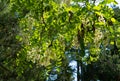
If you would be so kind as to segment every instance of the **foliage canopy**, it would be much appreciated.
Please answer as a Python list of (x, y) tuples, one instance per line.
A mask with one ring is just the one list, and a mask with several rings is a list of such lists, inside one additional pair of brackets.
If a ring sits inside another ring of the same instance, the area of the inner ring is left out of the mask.
[[(73, 60), (77, 61), (78, 65), (78, 70), (81, 66), (81, 73), (78, 72), (78, 75), (81, 75), (83, 81), (88, 76), (85, 69), (89, 68), (90, 64), (93, 68), (92, 64), (96, 63), (101, 63), (98, 70), (106, 72), (106, 68), (103, 69), (102, 65), (104, 58), (108, 58), (110, 54), (114, 56), (109, 58), (111, 62), (119, 58), (120, 38), (120, 34), (119, 19), (116, 19), (116, 14), (113, 9), (106, 5), (112, 3), (117, 4), (116, 0), (101, 0), (96, 6), (97, 0), (41, 0), (0, 0), (0, 55), (1, 53), (0, 60), (0, 68), (4, 71), (0, 71), (4, 74), (0, 74), (1, 80), (5, 80), (11, 81), (15, 80), (30, 81), (54, 81), (51, 79), (55, 79), (57, 81), (73, 81), (73, 70), (68, 64)], [(116, 76), (120, 76), (119, 73), (119, 62), (117, 61), (115, 66), (118, 68), (118, 70), (113, 71), (118, 73)], [(88, 81), (94, 79), (102, 79), (98, 77), (88, 78)], [(54, 76), (51, 78), (52, 74)], [(105, 72), (109, 74), (111, 73)], [(80, 78), (79, 76), (76, 78)], [(8, 75), (6, 74), (11, 73)], [(104, 56), (107, 55), (107, 57)]]

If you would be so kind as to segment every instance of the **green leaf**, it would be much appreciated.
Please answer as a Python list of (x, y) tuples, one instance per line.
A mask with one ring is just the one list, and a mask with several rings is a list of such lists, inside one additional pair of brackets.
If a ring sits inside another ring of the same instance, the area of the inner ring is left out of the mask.
[(116, 22), (115, 18), (111, 18), (111, 20), (114, 24)]
[(109, 43), (112, 45), (114, 45), (114, 42), (112, 41)]
[(108, 4), (114, 2), (116, 0), (105, 0)]
[(106, 24), (103, 22), (96, 22), (96, 25), (100, 25), (101, 26)]
[(94, 12), (99, 16), (101, 16), (101, 13), (99, 12)]
[(120, 27), (118, 27), (117, 32), (120, 32)]
[(17, 40), (22, 41), (22, 36), (21, 38), (18, 34), (16, 37), (16, 39), (19, 39)]
[[(100, 6), (94, 6), (93, 8), (94, 10), (98, 10), (98, 11), (102, 9), (101, 8)], [(99, 12), (97, 12), (97, 13), (98, 13)]]

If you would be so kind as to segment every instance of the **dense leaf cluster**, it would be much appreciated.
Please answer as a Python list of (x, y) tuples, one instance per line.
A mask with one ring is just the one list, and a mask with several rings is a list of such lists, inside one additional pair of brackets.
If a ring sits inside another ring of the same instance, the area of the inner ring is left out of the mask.
[[(119, 16), (117, 10), (120, 11), (118, 8), (113, 9), (106, 5), (111, 3), (116, 4), (118, 3), (113, 0), (101, 0), (96, 6), (97, 0), (0, 0), (0, 80), (3, 81), (74, 81), (74, 72), (78, 73), (77, 74), (77, 80), (87, 81), (94, 80), (101, 80), (105, 81), (118, 80), (120, 79), (120, 67), (119, 63), (120, 63), (119, 57), (120, 51), (120, 39)], [(69, 65), (73, 61), (77, 61), (77, 67), (73, 68)]]

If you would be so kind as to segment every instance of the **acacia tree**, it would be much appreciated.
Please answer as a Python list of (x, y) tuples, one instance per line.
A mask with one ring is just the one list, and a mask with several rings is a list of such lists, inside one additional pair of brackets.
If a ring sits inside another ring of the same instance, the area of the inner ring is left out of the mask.
[[(119, 41), (120, 41), (119, 34), (120, 33), (119, 30), (119, 24), (117, 23), (112, 24), (112, 22), (110, 22), (109, 27), (110, 25), (110, 29), (106, 36), (108, 36), (104, 39), (108, 39), (106, 41), (104, 40), (101, 44), (101, 52), (99, 56), (99, 58), (96, 62), (92, 62), (92, 63), (87, 65), (86, 68), (85, 75), (87, 78), (86, 80), (88, 81), (92, 79), (94, 80), (98, 79), (104, 81), (112, 80), (115, 81), (119, 81), (120, 79), (119, 63), (120, 59), (119, 61), (120, 52), (119, 49), (120, 51), (119, 44), (120, 46)], [(119, 8), (117, 7), (115, 7), (113, 8), (114, 12), (114, 16), (118, 23), (119, 21)]]
[[(113, 0), (108, 0), (100, 1), (98, 5), (94, 5), (96, 4), (96, 0), (92, 1), (86, 0), (72, 0), (70, 5), (70, 0), (57, 1), (55, 0), (35, 0), (37, 1), (31, 0), (10, 0), (11, 8), (11, 13), (16, 15), (16, 16), (18, 20), (19, 33), (20, 34), (16, 35), (16, 39), (22, 44), (22, 47), (17, 56), (15, 60), (16, 64), (16, 75), (17, 73), (16, 79), (18, 80), (22, 79), (26, 81), (27, 80), (36, 80), (41, 81), (48, 80), (50, 74), (57, 74), (58, 78), (56, 80), (59, 78), (59, 80), (66, 81), (70, 81), (72, 80), (71, 75), (71, 72), (69, 73), (70, 70), (68, 66), (68, 60), (65, 54), (66, 51), (71, 49), (73, 47), (77, 49), (80, 49), (80, 52), (76, 51), (73, 56), (76, 56), (77, 64), (77, 75), (78, 81), (81, 79), (83, 81), (85, 80), (84, 72), (85, 68), (84, 67), (84, 63), (90, 63), (91, 61), (95, 61), (99, 58), (100, 50), (100, 44), (104, 41), (105, 37), (104, 34), (110, 33), (109, 30), (111, 30), (110, 22), (113, 23), (117, 23), (113, 17), (113, 10), (106, 5), (112, 2), (115, 4), (117, 3)], [(85, 49), (89, 50), (89, 59), (86, 58), (86, 56)], [(81, 67), (81, 74), (79, 71), (80, 65)], [(67, 76), (67, 74), (70, 74), (70, 75)]]

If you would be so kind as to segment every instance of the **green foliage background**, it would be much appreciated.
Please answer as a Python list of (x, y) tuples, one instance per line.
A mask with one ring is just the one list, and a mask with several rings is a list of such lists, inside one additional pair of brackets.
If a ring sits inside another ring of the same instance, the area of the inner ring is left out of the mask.
[(73, 76), (74, 68), (73, 70), (68, 64), (73, 60), (77, 61), (77, 66), (81, 68), (81, 73), (78, 71), (78, 80), (82, 79), (82, 81), (86, 81), (95, 80), (99, 79), (104, 81), (115, 80), (119, 80), (120, 74), (119, 56), (120, 52), (120, 35), (119, 12), (117, 12), (118, 8), (112, 9), (106, 5), (112, 3), (116, 6), (117, 2), (113, 0), (101, 0), (98, 5), (94, 4), (98, 2), (95, 0), (63, 0), (59, 1), (55, 0), (0, 0), (0, 80), (3, 81), (53, 81), (50, 75), (57, 75), (56, 81), (73, 81), (74, 77)]

